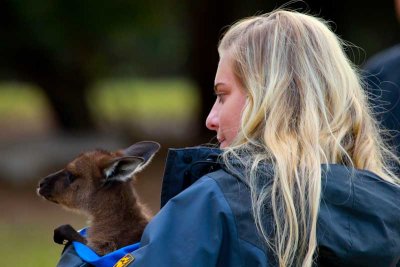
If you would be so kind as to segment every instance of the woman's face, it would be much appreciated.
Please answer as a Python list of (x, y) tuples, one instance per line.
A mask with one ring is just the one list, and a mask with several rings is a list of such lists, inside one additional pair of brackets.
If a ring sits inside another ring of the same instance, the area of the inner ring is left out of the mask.
[(233, 64), (229, 53), (225, 53), (221, 55), (216, 75), (214, 88), (217, 98), (207, 118), (206, 123), (207, 128), (211, 130), (216, 131), (218, 140), (220, 144), (220, 149), (229, 146), (237, 135), (240, 125), (241, 115), (246, 102), (246, 96), (245, 92), (233, 71)]

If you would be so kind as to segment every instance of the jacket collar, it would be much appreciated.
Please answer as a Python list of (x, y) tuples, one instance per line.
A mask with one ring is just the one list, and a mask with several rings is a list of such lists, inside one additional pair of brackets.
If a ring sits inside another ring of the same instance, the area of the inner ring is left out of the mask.
[(204, 175), (210, 172), (215, 171), (221, 168), (219, 157), (222, 151), (216, 148), (203, 147), (199, 146), (200, 147), (195, 147), (176, 149), (169, 149), (167, 157), (162, 186), (161, 199), (161, 208), (172, 198), (188, 187)]

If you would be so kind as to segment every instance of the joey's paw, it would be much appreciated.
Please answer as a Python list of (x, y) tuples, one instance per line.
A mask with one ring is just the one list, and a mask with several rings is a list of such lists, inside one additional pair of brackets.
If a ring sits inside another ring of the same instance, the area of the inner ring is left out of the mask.
[(76, 241), (86, 244), (86, 239), (79, 234), (71, 225), (67, 224), (66, 225), (62, 225), (56, 228), (54, 231), (53, 239), (55, 243), (62, 244), (64, 245), (69, 242)]

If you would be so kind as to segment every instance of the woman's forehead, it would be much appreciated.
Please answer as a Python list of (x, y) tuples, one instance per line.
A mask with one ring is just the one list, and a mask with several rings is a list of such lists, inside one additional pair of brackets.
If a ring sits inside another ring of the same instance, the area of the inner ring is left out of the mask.
[(230, 84), (233, 80), (235, 78), (234, 74), (233, 69), (232, 59), (230, 55), (226, 53), (225, 53), (221, 55), (215, 79), (215, 85), (220, 84)]

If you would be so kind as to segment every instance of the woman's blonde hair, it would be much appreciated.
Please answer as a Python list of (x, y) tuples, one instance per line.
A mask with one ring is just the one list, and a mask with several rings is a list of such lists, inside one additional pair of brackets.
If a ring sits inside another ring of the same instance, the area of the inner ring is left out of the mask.
[[(317, 245), (316, 231), (321, 189), (321, 164), (341, 164), (351, 167), (372, 171), (385, 180), (394, 183), (399, 183), (399, 180), (386, 163), (388, 158), (398, 161), (382, 142), (377, 125), (370, 112), (365, 94), (355, 68), (344, 53), (343, 44), (322, 19), (292, 11), (278, 10), (271, 13), (241, 20), (229, 28), (221, 40), (219, 47), (219, 54), (229, 53), (233, 60), (235, 74), (248, 95), (247, 103), (243, 112), (240, 131), (231, 146), (225, 149), (223, 156), (228, 168), (235, 168), (230, 163), (233, 158), (239, 159), (245, 166), (245, 178), (251, 189), (253, 213), (257, 227), (265, 240), (273, 250), (280, 266), (312, 266)], [(274, 220), (273, 238), (271, 239), (263, 219), (268, 212), (270, 206)], [(271, 163), (273, 180), (264, 173), (260, 167), (263, 163)]]

